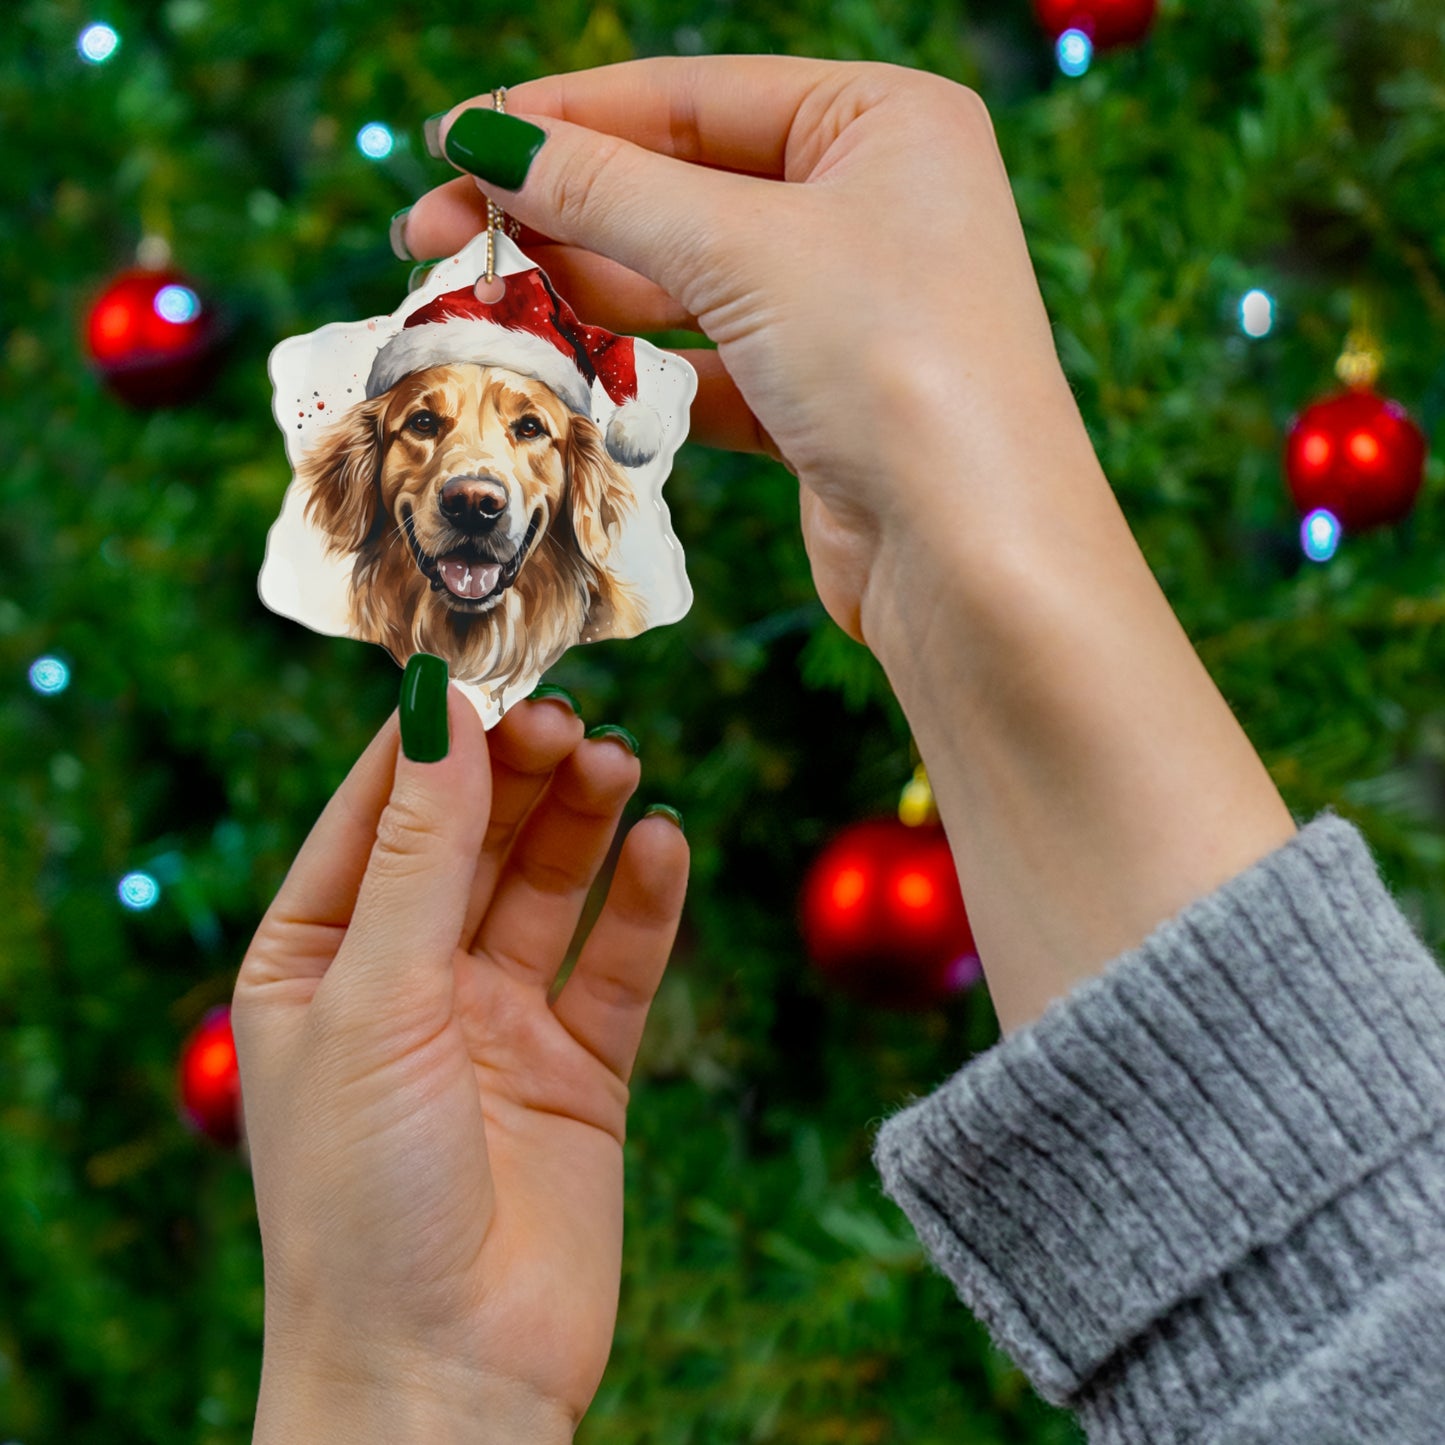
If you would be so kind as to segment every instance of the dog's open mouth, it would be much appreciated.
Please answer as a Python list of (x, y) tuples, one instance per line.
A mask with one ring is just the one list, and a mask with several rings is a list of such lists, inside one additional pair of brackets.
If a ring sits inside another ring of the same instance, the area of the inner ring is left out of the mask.
[(435, 558), (424, 551), (416, 538), (412, 513), (408, 511), (402, 516), (402, 525), (417, 564), (430, 583), (432, 591), (446, 591), (448, 604), (466, 611), (482, 611), (495, 602), (515, 580), (534, 540), (541, 521), (540, 507), (533, 515), (523, 539), (512, 558), (504, 562), (476, 555), (463, 549)]
[(479, 601), (490, 595), (495, 589), (503, 568), (500, 563), (472, 562), (459, 554), (438, 559), (436, 566), (442, 582), (453, 595), (464, 600)]

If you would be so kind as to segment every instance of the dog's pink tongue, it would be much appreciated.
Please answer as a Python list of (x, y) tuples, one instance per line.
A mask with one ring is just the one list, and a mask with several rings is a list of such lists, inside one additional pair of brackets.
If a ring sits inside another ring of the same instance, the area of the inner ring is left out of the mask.
[(500, 564), (494, 563), (485, 564), (454, 558), (442, 558), (438, 564), (443, 582), (453, 594), (465, 599), (476, 600), (487, 596), (495, 586), (501, 571)]

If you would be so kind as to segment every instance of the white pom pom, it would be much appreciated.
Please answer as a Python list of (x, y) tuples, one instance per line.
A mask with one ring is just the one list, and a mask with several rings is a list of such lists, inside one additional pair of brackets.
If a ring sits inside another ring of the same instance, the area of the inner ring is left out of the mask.
[(636, 467), (646, 465), (656, 457), (660, 448), (663, 434), (661, 420), (651, 407), (639, 401), (632, 401), (625, 404), (614, 413), (607, 426), (605, 444), (609, 455), (623, 466)]

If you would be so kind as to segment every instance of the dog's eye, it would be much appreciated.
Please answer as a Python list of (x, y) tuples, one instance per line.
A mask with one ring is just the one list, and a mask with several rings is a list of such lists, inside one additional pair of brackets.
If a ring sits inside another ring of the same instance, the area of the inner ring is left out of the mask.
[(548, 434), (538, 417), (528, 415), (523, 417), (514, 424), (514, 432), (520, 439), (531, 439)]
[(440, 424), (439, 418), (433, 413), (427, 410), (421, 410), (410, 416), (405, 424), (406, 428), (419, 435), (426, 436), (435, 436)]

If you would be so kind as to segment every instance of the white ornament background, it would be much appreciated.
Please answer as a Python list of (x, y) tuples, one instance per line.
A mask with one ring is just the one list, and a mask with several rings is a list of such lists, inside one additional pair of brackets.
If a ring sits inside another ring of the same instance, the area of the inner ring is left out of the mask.
[[(327, 556), (325, 533), (305, 520), (306, 488), (294, 478), (295, 469), (322, 433), (365, 397), (365, 384), (377, 351), (401, 331), (407, 317), (439, 295), (471, 285), (485, 273), (486, 238), (484, 234), (433, 268), (425, 283), (390, 315), (352, 323), (333, 323), (278, 344), (269, 359), (275, 419), (283, 432), (293, 477), (269, 534), (258, 586), (262, 601), (273, 611), (329, 636), (348, 636), (350, 557)], [(625, 469), (639, 505), (624, 525), (612, 555), (611, 571), (644, 599), (651, 627), (684, 617), (693, 600), (683, 555), (662, 493), (675, 453), (687, 436), (689, 409), (697, 388), (696, 372), (686, 362), (639, 339), (635, 341), (638, 400), (652, 407), (662, 421), (663, 439), (656, 457), (643, 467)], [(495, 698), (479, 685), (459, 683), (489, 728), (536, 687), (541, 675), (523, 679)], [(495, 269), (502, 277), (534, 266), (508, 237), (496, 236)], [(615, 408), (600, 383), (592, 385), (593, 419), (604, 431)]]

